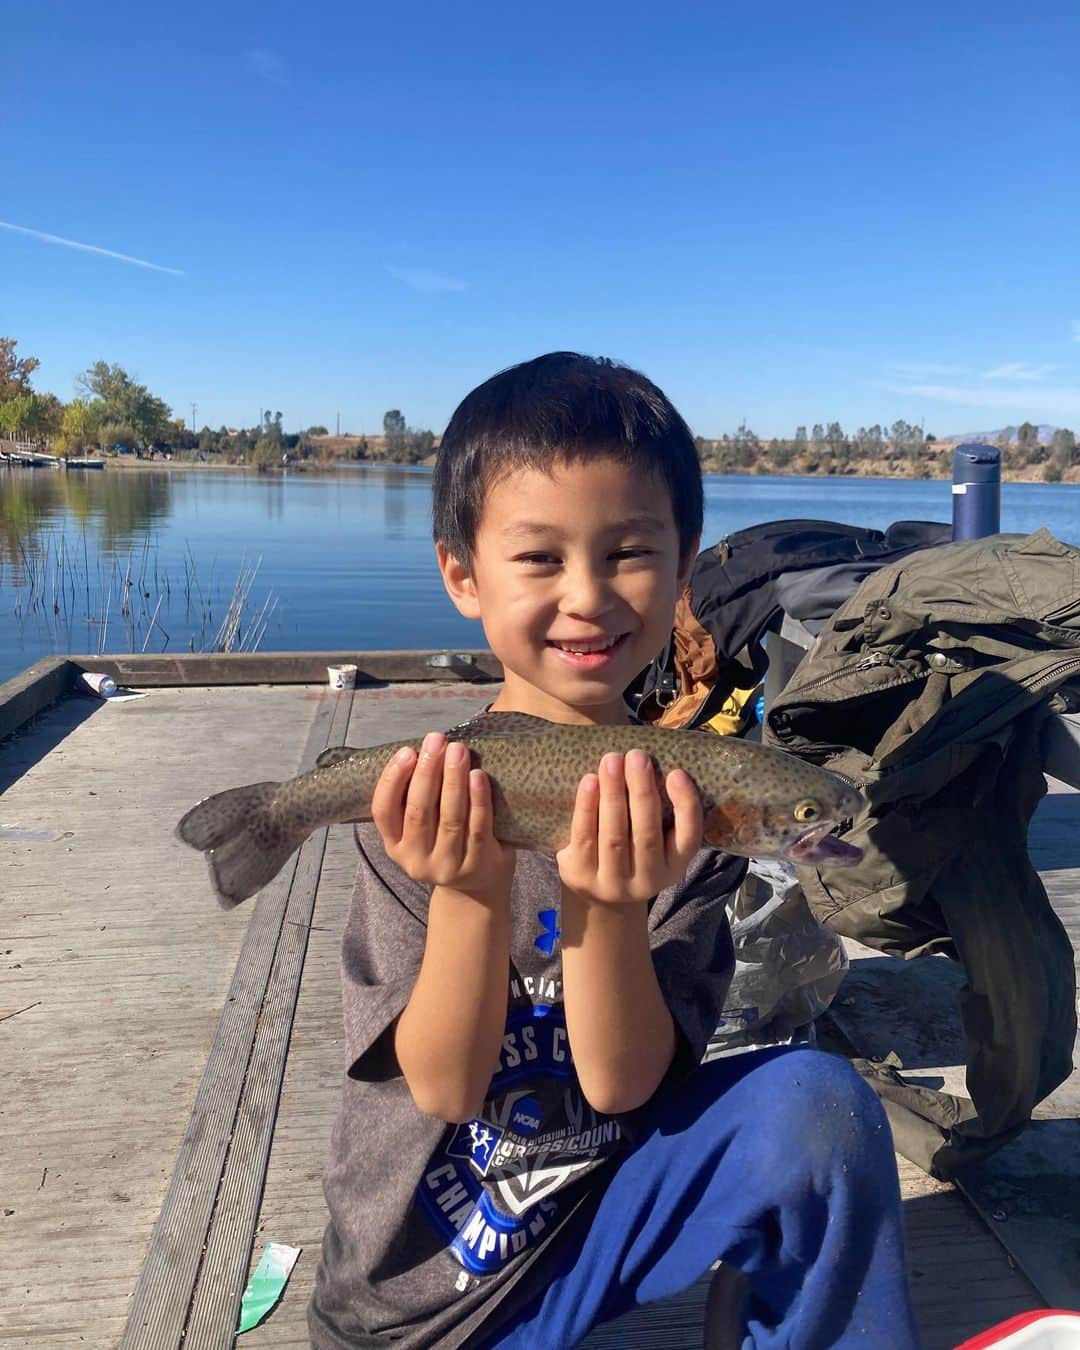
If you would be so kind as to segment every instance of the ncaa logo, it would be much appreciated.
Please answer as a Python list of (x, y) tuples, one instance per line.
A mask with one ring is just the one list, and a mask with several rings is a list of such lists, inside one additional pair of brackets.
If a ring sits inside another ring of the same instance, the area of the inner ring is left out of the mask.
[(517, 1102), (510, 1112), (509, 1121), (510, 1126), (517, 1134), (528, 1137), (536, 1133), (540, 1127), (542, 1118), (539, 1104), (534, 1098), (526, 1097)]

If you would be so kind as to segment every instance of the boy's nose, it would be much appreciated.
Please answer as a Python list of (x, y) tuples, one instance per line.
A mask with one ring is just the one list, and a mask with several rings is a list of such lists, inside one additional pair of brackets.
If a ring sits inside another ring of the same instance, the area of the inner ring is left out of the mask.
[(597, 574), (594, 569), (583, 568), (568, 572), (561, 608), (563, 612), (584, 618), (595, 618), (611, 608), (612, 594), (606, 578)]

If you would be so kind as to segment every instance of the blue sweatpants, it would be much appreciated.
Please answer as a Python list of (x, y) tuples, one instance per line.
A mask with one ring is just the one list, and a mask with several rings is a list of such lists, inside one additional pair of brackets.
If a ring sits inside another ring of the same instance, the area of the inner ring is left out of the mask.
[(899, 1192), (890, 1131), (878, 1100), (845, 1060), (815, 1050), (780, 1048), (727, 1057), (702, 1066), (641, 1116), (634, 1149), (620, 1164), (600, 1200), (590, 1227), (557, 1264), (543, 1293), (490, 1343), (490, 1350), (563, 1350), (577, 1344), (593, 1327), (639, 1304), (669, 1297), (693, 1284), (718, 1259), (741, 1269), (749, 1282), (743, 1350), (912, 1350), (919, 1344), (908, 1300)]

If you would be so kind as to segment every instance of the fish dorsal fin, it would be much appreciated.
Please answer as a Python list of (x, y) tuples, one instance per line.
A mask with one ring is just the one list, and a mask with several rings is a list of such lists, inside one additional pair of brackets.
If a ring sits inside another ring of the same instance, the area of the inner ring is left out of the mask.
[(519, 712), (482, 712), (476, 716), (449, 729), (445, 733), (450, 740), (460, 740), (483, 736), (489, 737), (536, 734), (552, 730), (554, 724), (542, 718)]
[(326, 748), (315, 760), (315, 767), (321, 769), (336, 764), (354, 756), (357, 752), (355, 748), (346, 746)]

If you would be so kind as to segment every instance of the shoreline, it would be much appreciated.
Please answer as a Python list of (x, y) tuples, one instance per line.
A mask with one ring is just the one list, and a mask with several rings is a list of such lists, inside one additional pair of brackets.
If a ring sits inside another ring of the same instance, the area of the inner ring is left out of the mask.
[[(342, 461), (307, 460), (303, 469), (294, 464), (285, 469), (279, 466), (260, 469), (248, 463), (224, 462), (199, 462), (181, 458), (148, 460), (125, 456), (121, 458), (105, 457), (105, 472), (138, 473), (152, 471), (219, 472), (279, 475), (289, 472), (316, 475), (345, 469), (349, 471), (397, 469), (431, 471), (432, 463), (401, 464), (386, 460)], [(744, 470), (701, 470), (704, 477), (752, 478), (756, 477), (816, 479), (825, 482), (840, 479), (868, 479), (909, 482), (928, 481), (951, 482), (951, 472), (919, 474), (887, 472), (885, 465), (871, 464), (867, 469), (833, 473), (814, 473), (769, 468), (764, 473), (752, 468)], [(1048, 482), (1042, 477), (1041, 466), (1032, 466), (1032, 472), (1010, 473), (1002, 472), (1002, 484), (1029, 483), (1052, 487), (1080, 486), (1080, 464), (1067, 469), (1059, 482)]]

